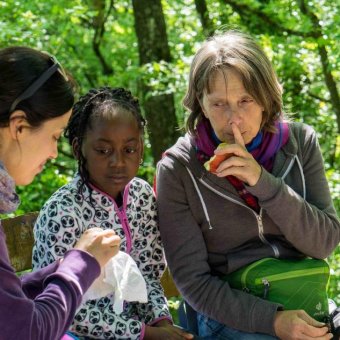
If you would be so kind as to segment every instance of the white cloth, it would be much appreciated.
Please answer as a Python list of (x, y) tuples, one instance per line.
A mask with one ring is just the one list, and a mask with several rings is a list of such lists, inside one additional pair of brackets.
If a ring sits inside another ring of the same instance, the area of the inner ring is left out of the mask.
[(117, 255), (110, 259), (103, 269), (100, 275), (90, 287), (83, 297), (83, 301), (96, 299), (113, 294), (113, 306), (116, 313), (122, 313), (124, 301), (137, 301), (141, 303), (147, 303), (148, 301), (146, 285), (145, 281), (134, 260), (126, 253), (119, 251)]

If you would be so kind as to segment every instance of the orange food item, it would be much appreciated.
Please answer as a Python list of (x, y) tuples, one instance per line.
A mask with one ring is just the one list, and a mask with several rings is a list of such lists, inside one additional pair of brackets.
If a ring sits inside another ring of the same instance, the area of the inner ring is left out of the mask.
[[(231, 157), (233, 155), (231, 154), (225, 154), (221, 155), (215, 155), (210, 158), (210, 160), (204, 163), (204, 166), (209, 172), (216, 173), (216, 171), (219, 165), (225, 160)], [(228, 145), (226, 142), (219, 144), (220, 145), (216, 148), (218, 149), (222, 148)]]

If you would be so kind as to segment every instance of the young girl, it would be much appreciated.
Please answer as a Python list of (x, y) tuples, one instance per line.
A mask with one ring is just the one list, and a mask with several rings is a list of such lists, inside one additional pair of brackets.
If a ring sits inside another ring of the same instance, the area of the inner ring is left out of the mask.
[(173, 339), (191, 338), (190, 335), (171, 325), (171, 319), (160, 282), (160, 278), (165, 268), (162, 246), (158, 229), (154, 194), (150, 186), (144, 181), (135, 177), (143, 157), (143, 135), (145, 122), (141, 114), (138, 102), (129, 92), (121, 88), (112, 88), (104, 87), (97, 90), (92, 90), (80, 99), (74, 108), (66, 133), (78, 162), (78, 172), (71, 182), (58, 190), (44, 206), (35, 226), (35, 244), (33, 254), (33, 268), (43, 267), (62, 256), (67, 250), (72, 248), (74, 244), (85, 231), (94, 226), (115, 231), (121, 238), (120, 250), (130, 255), (136, 263), (146, 282), (148, 294), (148, 303), (124, 303), (124, 311), (120, 314), (114, 313), (112, 295), (95, 300), (89, 300), (81, 306), (70, 330), (74, 333), (92, 338), (111, 339), (160, 339), (169, 335)]
[[(15, 211), (20, 202), (15, 192), (15, 185), (28, 185), (43, 168), (44, 164), (50, 159), (57, 157), (57, 142), (70, 116), (74, 98), (72, 82), (55, 58), (45, 53), (27, 47), (8, 47), (0, 50), (0, 213), (4, 214)], [(118, 252), (119, 238), (111, 231), (103, 231), (98, 228), (90, 230), (80, 238), (74, 249), (63, 254), (63, 261), (51, 261), (50, 265), (39, 271), (24, 276), (19, 279), (10, 264), (4, 231), (0, 224), (0, 340), (18, 339), (51, 340), (59, 339), (71, 323), (83, 294), (100, 273), (99, 265), (103, 265)]]

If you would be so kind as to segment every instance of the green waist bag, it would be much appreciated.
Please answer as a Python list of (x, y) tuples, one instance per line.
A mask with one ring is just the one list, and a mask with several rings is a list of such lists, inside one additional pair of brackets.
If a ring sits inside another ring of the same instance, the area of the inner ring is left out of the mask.
[(241, 290), (270, 301), (282, 304), (285, 310), (292, 310), (303, 309), (311, 316), (317, 320), (324, 321), (328, 314), (328, 305), (327, 288), (329, 280), (330, 270), (327, 261), (308, 258), (300, 260), (290, 260), (270, 258), (264, 258), (223, 277), (223, 280), (227, 281), (232, 288)]

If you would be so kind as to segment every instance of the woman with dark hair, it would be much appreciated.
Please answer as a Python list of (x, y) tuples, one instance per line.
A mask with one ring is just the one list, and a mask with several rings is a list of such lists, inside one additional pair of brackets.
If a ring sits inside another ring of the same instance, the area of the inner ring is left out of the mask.
[[(315, 131), (303, 124), (290, 122), (285, 118), (282, 101), (282, 88), (269, 60), (261, 48), (247, 35), (234, 30), (208, 39), (197, 52), (192, 62), (187, 93), (183, 102), (189, 113), (186, 136), (179, 139), (175, 146), (168, 150), (158, 166), (157, 185), (160, 230), (169, 267), (178, 288), (187, 301), (198, 313), (198, 330), (201, 337), (209, 339), (272, 339), (276, 337), (284, 339), (327, 339), (332, 338), (324, 324), (315, 320), (303, 310), (285, 310), (282, 304), (266, 300), (230, 286), (224, 279), (227, 275), (265, 258), (292, 259), (312, 258), (325, 259), (334, 249), (340, 241), (340, 224), (333, 206), (324, 170), (323, 162)], [(222, 159), (213, 172), (206, 170), (205, 163), (209, 167), (213, 156), (217, 159)]]
[[(42, 169), (47, 161), (57, 157), (57, 143), (69, 119), (74, 99), (74, 83), (55, 58), (46, 53), (25, 47), (8, 47), (0, 50), (0, 210), (1, 214), (13, 212), (20, 203), (15, 191), (15, 185), (28, 185)], [(37, 272), (26, 275), (19, 279), (10, 264), (3, 230), (0, 225), (0, 339), (28, 339), (37, 340), (60, 339), (71, 323), (83, 294), (100, 273), (100, 267), (104, 266), (108, 260), (118, 252), (120, 238), (111, 231), (103, 231), (97, 228), (91, 229), (79, 240), (74, 249), (66, 253), (62, 259)]]

